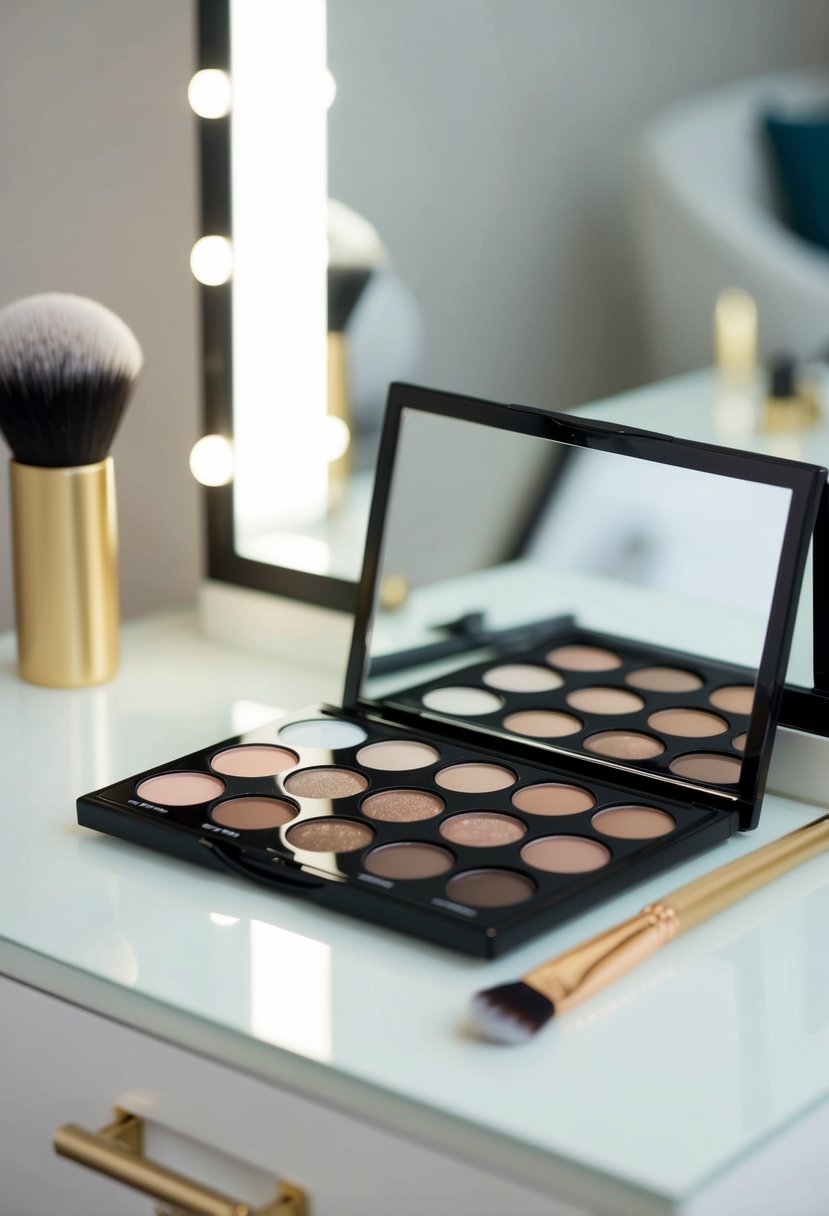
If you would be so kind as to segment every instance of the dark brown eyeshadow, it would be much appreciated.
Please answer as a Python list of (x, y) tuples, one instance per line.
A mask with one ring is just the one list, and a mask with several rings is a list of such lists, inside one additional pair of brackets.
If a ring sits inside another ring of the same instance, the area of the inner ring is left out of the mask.
[(536, 884), (529, 876), (513, 871), (492, 868), (467, 871), (454, 875), (446, 885), (446, 896), (455, 902), (477, 908), (491, 908), (509, 906), (525, 902), (532, 897), (536, 889)]
[(447, 872), (453, 866), (454, 858), (451, 852), (438, 846), (417, 842), (399, 842), (380, 846), (369, 853), (363, 863), (365, 869), (373, 875), (394, 880), (415, 880), (429, 878)]
[(278, 828), (294, 819), (298, 813), (298, 808), (285, 800), (274, 797), (259, 795), (249, 795), (223, 800), (213, 807), (210, 818), (222, 826), (238, 830), (265, 830)]

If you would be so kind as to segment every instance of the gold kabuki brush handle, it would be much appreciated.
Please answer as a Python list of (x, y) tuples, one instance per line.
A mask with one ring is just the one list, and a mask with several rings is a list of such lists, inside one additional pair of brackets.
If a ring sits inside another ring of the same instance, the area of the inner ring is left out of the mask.
[(680, 888), (664, 899), (646, 907), (639, 914), (533, 970), (523, 977), (525, 983), (548, 998), (554, 1005), (556, 1014), (563, 1012), (615, 981), (677, 935), (712, 917), (785, 873), (829, 848), (829, 814), (824, 816), (759, 849), (747, 856), (729, 863)]
[(97, 684), (112, 678), (118, 666), (118, 591), (116, 514), (113, 463), (111, 456), (94, 464), (65, 468), (42, 467), (10, 461), (10, 474), (16, 619), (19, 676), (37, 685), (67, 688)]

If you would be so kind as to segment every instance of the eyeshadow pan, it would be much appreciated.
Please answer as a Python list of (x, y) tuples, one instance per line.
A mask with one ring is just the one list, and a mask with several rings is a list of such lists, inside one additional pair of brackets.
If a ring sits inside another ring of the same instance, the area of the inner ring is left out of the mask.
[(298, 808), (287, 801), (274, 797), (255, 795), (250, 795), (225, 800), (217, 804), (211, 812), (211, 819), (223, 826), (239, 830), (265, 830), (278, 828), (291, 821), (298, 813)]
[(575, 690), (566, 697), (568, 704), (578, 710), (600, 714), (621, 714), (635, 712), (643, 708), (645, 703), (643, 698), (634, 693), (621, 689), (606, 687), (589, 687)]
[(300, 759), (295, 752), (277, 746), (264, 744), (252, 744), (232, 747), (224, 750), (213, 756), (210, 763), (212, 769), (225, 775), (252, 778), (274, 776), (295, 766)]
[(309, 798), (336, 799), (350, 796), (364, 791), (369, 785), (367, 778), (361, 774), (351, 770), (332, 767), (308, 768), (292, 774), (285, 781), (285, 789), (292, 794)]
[(507, 715), (503, 720), (504, 728), (515, 733), (538, 738), (551, 738), (568, 736), (579, 732), (583, 725), (581, 720), (572, 715), (554, 711), (532, 710), (518, 712)]
[(754, 687), (750, 685), (731, 685), (718, 688), (711, 693), (709, 699), (712, 705), (727, 712), (746, 714), (751, 713), (754, 696)]
[(521, 858), (529, 865), (546, 872), (559, 873), (579, 873), (588, 872), (602, 867), (610, 860), (611, 854), (607, 847), (598, 842), (575, 836), (551, 836), (534, 840), (523, 847), (521, 851)]
[(185, 806), (202, 804), (219, 796), (225, 790), (225, 783), (218, 778), (203, 773), (188, 771), (172, 771), (147, 778), (140, 782), (136, 788), (138, 796), (148, 801), (168, 806)]
[(647, 691), (664, 692), (687, 692), (699, 689), (704, 683), (701, 677), (690, 671), (666, 666), (652, 666), (640, 668), (628, 673), (625, 677), (626, 682), (633, 687)]
[(516, 842), (526, 834), (526, 829), (520, 821), (512, 816), (493, 812), (465, 812), (450, 817), (440, 827), (441, 836), (454, 843), (471, 847), (496, 847)]
[(566, 815), (575, 814), (592, 809), (596, 804), (596, 798), (587, 790), (577, 786), (557, 783), (544, 783), (525, 787), (515, 792), (512, 797), (512, 804), (523, 812), (535, 815)]
[(672, 772), (680, 776), (710, 784), (733, 784), (739, 780), (742, 763), (739, 759), (714, 753), (692, 753), (680, 756), (673, 760), (669, 766)]
[(394, 880), (415, 880), (429, 878), (447, 872), (455, 862), (452, 853), (438, 846), (416, 842), (399, 842), (380, 846), (372, 850), (364, 860), (364, 867), (370, 874)]
[(299, 746), (322, 748), (335, 750), (360, 744), (367, 738), (366, 732), (359, 726), (353, 723), (339, 719), (323, 718), (292, 723), (282, 728), (279, 733), (281, 738)]
[(744, 752), (746, 742), (747, 732), (743, 732), (732, 739), (732, 747), (739, 752)]
[(594, 734), (584, 741), (584, 748), (599, 755), (613, 758), (635, 760), (649, 759), (659, 755), (665, 750), (664, 744), (659, 740), (649, 735), (631, 731), (613, 730)]
[(357, 761), (369, 768), (384, 771), (403, 771), (422, 768), (430, 765), (439, 759), (439, 752), (429, 745), (415, 741), (388, 740), (367, 745), (357, 753)]
[(362, 813), (374, 819), (390, 822), (411, 822), (433, 818), (443, 811), (445, 804), (443, 798), (427, 791), (398, 789), (383, 791), (372, 795), (364, 800), (361, 807)]
[(728, 730), (729, 724), (725, 719), (706, 711), (686, 708), (675, 708), (654, 712), (648, 719), (648, 723), (653, 729), (672, 736), (682, 736), (690, 738), (716, 736)]
[(426, 707), (436, 711), (463, 716), (478, 716), (494, 712), (504, 704), (502, 698), (493, 693), (481, 688), (461, 686), (432, 688), (421, 699)]
[(483, 682), (489, 686), (504, 691), (512, 691), (529, 693), (547, 691), (560, 687), (564, 681), (558, 673), (547, 668), (528, 664), (506, 664), (489, 669), (482, 677)]
[(530, 877), (510, 870), (492, 869), (480, 869), (460, 873), (453, 876), (446, 885), (446, 896), (455, 902), (477, 908), (491, 908), (508, 906), (525, 902), (536, 892), (536, 884)]
[(464, 763), (450, 766), (439, 771), (434, 778), (436, 784), (442, 788), (458, 792), (475, 793), (487, 793), (505, 789), (513, 785), (517, 778), (513, 771), (503, 766), (482, 762), (480, 763)]
[(559, 647), (549, 652), (546, 657), (548, 662), (554, 666), (571, 671), (595, 671), (612, 670), (622, 665), (623, 660), (618, 654), (603, 648), (587, 645), (573, 644)]
[(293, 848), (315, 852), (350, 852), (363, 848), (372, 842), (374, 835), (373, 829), (368, 825), (349, 820), (334, 818), (321, 818), (304, 821), (291, 828), (286, 838)]
[(674, 830), (676, 823), (672, 815), (660, 809), (634, 805), (613, 807), (597, 812), (592, 819), (592, 826), (605, 835), (622, 839), (647, 839), (656, 838), (667, 834)]

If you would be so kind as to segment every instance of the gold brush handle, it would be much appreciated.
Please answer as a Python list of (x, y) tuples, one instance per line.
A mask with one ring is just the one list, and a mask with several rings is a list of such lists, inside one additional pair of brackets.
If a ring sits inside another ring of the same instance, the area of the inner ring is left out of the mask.
[(236, 1202), (214, 1190), (143, 1157), (143, 1119), (126, 1111), (116, 1109), (116, 1120), (96, 1132), (90, 1132), (74, 1124), (67, 1124), (57, 1129), (53, 1139), (54, 1148), (57, 1153), (152, 1197), (173, 1209), (197, 1216), (307, 1216), (306, 1197), (300, 1189), (288, 1183), (280, 1182), (278, 1195), (273, 1202), (255, 1211), (246, 1204)]

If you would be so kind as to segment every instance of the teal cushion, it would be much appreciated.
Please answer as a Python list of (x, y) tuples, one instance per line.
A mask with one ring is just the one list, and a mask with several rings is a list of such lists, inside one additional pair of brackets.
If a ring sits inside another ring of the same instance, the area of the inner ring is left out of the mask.
[(802, 238), (829, 251), (829, 108), (810, 115), (790, 118), (768, 113), (762, 122), (770, 147), (772, 164), (776, 174), (786, 222)]

